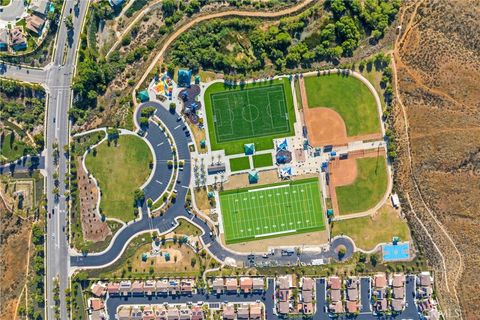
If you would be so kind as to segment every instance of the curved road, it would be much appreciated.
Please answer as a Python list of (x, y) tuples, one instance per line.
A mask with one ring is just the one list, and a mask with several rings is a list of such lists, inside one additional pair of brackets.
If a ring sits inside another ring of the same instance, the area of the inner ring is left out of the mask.
[[(177, 200), (167, 211), (163, 216), (150, 218), (145, 204), (142, 208), (142, 218), (128, 225), (119, 231), (106, 251), (96, 254), (71, 256), (71, 266), (81, 268), (100, 268), (111, 264), (119, 258), (129, 241), (137, 234), (151, 230), (158, 230), (161, 234), (169, 231), (176, 227), (178, 218), (188, 219), (203, 230), (202, 241), (207, 250), (220, 261), (225, 262), (227, 258), (235, 259), (236, 263), (245, 265), (260, 264), (268, 261), (281, 265), (292, 265), (298, 262), (311, 263), (312, 259), (321, 259), (336, 258), (337, 254), (333, 249), (342, 244), (346, 249), (345, 259), (350, 258), (355, 249), (353, 242), (347, 238), (337, 237), (331, 242), (331, 250), (323, 252), (294, 254), (290, 256), (281, 256), (281, 250), (277, 250), (266, 259), (259, 255), (238, 254), (228, 250), (219, 242), (218, 238), (210, 236), (211, 228), (206, 222), (195, 215), (189, 214), (185, 208), (185, 198), (191, 181), (191, 166), (190, 153), (188, 148), (191, 138), (187, 137), (183, 128), (185, 124), (176, 113), (172, 114), (158, 102), (147, 102), (140, 105), (136, 114), (137, 120), (141, 109), (147, 106), (152, 106), (156, 108), (155, 115), (161, 119), (170, 132), (175, 142), (180, 160), (185, 160), (184, 171), (179, 171), (176, 183)], [(151, 122), (145, 136), (156, 150), (157, 162), (153, 178), (144, 189), (146, 198), (156, 199), (164, 191), (156, 180), (161, 178), (162, 185), (167, 186), (170, 178), (170, 170), (165, 166), (165, 161), (171, 158), (171, 153), (165, 136), (158, 126)]]

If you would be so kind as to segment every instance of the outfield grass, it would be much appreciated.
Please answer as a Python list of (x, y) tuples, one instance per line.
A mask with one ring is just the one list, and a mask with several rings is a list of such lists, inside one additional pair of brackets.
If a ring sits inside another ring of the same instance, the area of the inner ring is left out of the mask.
[(334, 221), (332, 229), (332, 236), (343, 235), (341, 234), (347, 235), (353, 239), (357, 247), (366, 250), (372, 250), (378, 243), (391, 242), (394, 236), (399, 236), (402, 241), (410, 240), (410, 232), (406, 221), (400, 218), (393, 208), (385, 205), (373, 219), (371, 216), (345, 220)]
[(220, 204), (222, 215), (225, 238), (227, 244), (279, 236), (287, 234), (302, 233), (325, 229), (323, 209), (321, 203), (321, 194), (317, 178), (309, 179), (236, 190), (231, 190), (220, 193)]
[(116, 218), (125, 221), (133, 220), (134, 190), (140, 187), (147, 179), (150, 173), (149, 163), (152, 161), (152, 155), (148, 146), (141, 138), (133, 135), (120, 135), (118, 142), (118, 146), (115, 147), (113, 141), (109, 147), (106, 141), (96, 147), (97, 153), (95, 157), (93, 150), (86, 156), (86, 166), (89, 171), (96, 179), (99, 184), (102, 193), (101, 198), (100, 209), (107, 217)]
[(305, 85), (307, 94), (308, 104), (310, 108), (317, 107), (323, 107), (330, 108), (338, 112), (345, 122), (348, 136), (352, 136), (376, 133), (380, 133), (380, 125), (377, 108), (374, 97), (366, 85), (359, 80), (351, 76), (343, 76), (336, 74), (305, 77)]
[(248, 156), (244, 156), (246, 157), (234, 158), (230, 159), (230, 167), (232, 172), (239, 171), (243, 170), (250, 169), (249, 157)]
[(387, 175), (387, 171), (385, 157), (381, 156), (379, 157), (365, 158), (357, 159), (357, 179), (350, 185), (336, 187), (337, 198), (340, 214), (347, 214), (351, 213), (362, 212), (372, 208), (380, 201), (386, 192), (388, 180)]
[(233, 87), (226, 87), (224, 83), (214, 83), (207, 88), (204, 97), (211, 146), (212, 150), (219, 150), (224, 149), (227, 155), (243, 153), (244, 144), (254, 142), (257, 151), (271, 149), (273, 148), (273, 139), (279, 137), (290, 136), (294, 134), (295, 111), (293, 104), (293, 96), (288, 78), (283, 78), (260, 83), (254, 83)]
[(254, 168), (268, 167), (273, 165), (272, 154), (270, 153), (266, 153), (268, 154), (263, 154), (255, 155), (253, 156), (253, 160)]

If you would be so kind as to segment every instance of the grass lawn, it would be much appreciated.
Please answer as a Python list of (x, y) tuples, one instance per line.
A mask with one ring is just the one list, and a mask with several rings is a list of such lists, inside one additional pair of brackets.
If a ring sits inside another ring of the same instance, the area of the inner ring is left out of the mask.
[(410, 232), (406, 221), (400, 218), (393, 208), (389, 206), (383, 206), (374, 218), (370, 217), (365, 217), (345, 220), (335, 221), (332, 228), (332, 236), (334, 236), (342, 234), (350, 236), (355, 242), (356, 246), (365, 250), (372, 250), (378, 243), (387, 242), (391, 242), (394, 236), (399, 236), (402, 241), (410, 240)]
[(133, 212), (134, 190), (140, 187), (147, 179), (150, 173), (149, 163), (152, 161), (152, 155), (148, 146), (141, 138), (133, 135), (121, 135), (118, 141), (118, 146), (114, 146), (113, 142), (108, 146), (107, 140), (96, 148), (97, 152), (95, 156), (93, 151), (88, 154), (86, 158), (86, 166), (89, 171), (97, 179), (102, 193), (100, 206), (101, 212), (108, 217), (115, 218), (125, 221), (131, 221), (134, 217)]
[(325, 107), (330, 108), (338, 112), (345, 122), (348, 136), (353, 136), (380, 132), (380, 125), (377, 108), (374, 97), (366, 86), (359, 80), (353, 77), (334, 74), (326, 75), (305, 77), (305, 84), (308, 102), (310, 108), (317, 107)]
[(237, 158), (233, 158), (229, 160), (230, 162), (231, 171), (236, 172), (234, 171), (239, 171), (243, 170), (250, 169), (249, 157), (247, 156), (243, 157)]
[(11, 132), (7, 131), (5, 135), (0, 138), (1, 154), (0, 159), (7, 163), (17, 159), (25, 155), (25, 150), (27, 146), (24, 142), (20, 140), (20, 136)]
[(267, 153), (267, 154), (254, 155), (253, 158), (254, 169), (255, 168), (268, 167), (273, 165), (272, 155), (271, 153)]
[(347, 214), (351, 213), (362, 212), (372, 208), (382, 199), (386, 191), (388, 181), (385, 157), (381, 156), (379, 157), (365, 158), (357, 159), (357, 175), (356, 179), (352, 184), (344, 186), (336, 187), (337, 198), (340, 214)]
[(295, 94), (298, 107), (299, 110), (301, 110), (303, 109), (302, 98), (301, 99), (300, 85), (298, 80), (295, 80), (294, 83)]
[(211, 146), (213, 151), (224, 149), (227, 155), (243, 153), (244, 144), (254, 142), (257, 151), (271, 149), (273, 148), (273, 138), (294, 135), (295, 110), (293, 104), (293, 98), (288, 78), (284, 78), (266, 82), (249, 84), (241, 86), (228, 87), (223, 83), (214, 83), (207, 88), (204, 98)]
[(12, 1), (10, 0), (0, 0), (0, 6), (5, 6), (10, 5), (8, 4)]
[(325, 229), (322, 205), (320, 200), (321, 194), (317, 178), (289, 182), (235, 190), (231, 190), (220, 193), (220, 200), (225, 238), (227, 244), (283, 235), (288, 234), (309, 232)]

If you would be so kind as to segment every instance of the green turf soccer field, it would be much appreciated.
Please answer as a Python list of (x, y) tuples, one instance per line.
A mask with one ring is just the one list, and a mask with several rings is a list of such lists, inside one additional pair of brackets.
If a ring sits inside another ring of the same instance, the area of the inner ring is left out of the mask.
[(220, 193), (220, 202), (226, 243), (228, 244), (296, 233), (310, 232), (325, 229), (324, 218), (321, 201), (318, 179), (312, 179), (302, 180), (237, 190), (231, 190)]
[(274, 80), (264, 83), (248, 84), (242, 87), (238, 86), (232, 88), (225, 87), (224, 83), (215, 83), (210, 86), (205, 94), (205, 102), (212, 150), (225, 149), (227, 154), (243, 153), (243, 143), (255, 143), (257, 151), (273, 148), (273, 138), (293, 134), (293, 125), (295, 118), (289, 80), (285, 78)]

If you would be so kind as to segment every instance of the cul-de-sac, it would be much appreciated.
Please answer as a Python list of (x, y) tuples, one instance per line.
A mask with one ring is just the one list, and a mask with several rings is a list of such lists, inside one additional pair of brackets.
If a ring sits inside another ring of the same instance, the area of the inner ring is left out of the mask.
[(480, 27), (477, 1), (421, 0), (0, 0), (0, 319), (123, 320), (268, 320), (293, 318), (316, 319), (478, 319), (479, 291), (480, 133), (479, 56)]

